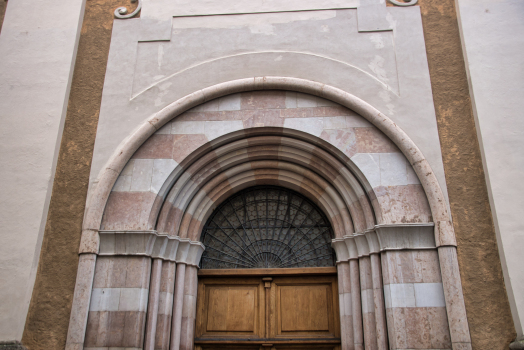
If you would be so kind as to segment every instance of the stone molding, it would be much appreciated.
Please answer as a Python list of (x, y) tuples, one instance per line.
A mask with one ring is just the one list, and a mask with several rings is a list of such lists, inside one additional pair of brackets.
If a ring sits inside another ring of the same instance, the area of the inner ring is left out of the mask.
[[(270, 90), (277, 89), (301, 92), (321, 97), (333, 101), (353, 110), (374, 125), (395, 143), (413, 167), (426, 193), (433, 217), (443, 227), (448, 227), (447, 233), (448, 239), (435, 238), (437, 243), (454, 241), (454, 233), (446, 205), (446, 201), (437, 179), (427, 160), (419, 149), (403, 130), (399, 127), (388, 117), (364, 101), (355, 96), (337, 88), (324, 84), (303, 79), (284, 77), (270, 77), (266, 76), (234, 80), (205, 88), (188, 95), (174, 102), (148, 118), (117, 148), (99, 175), (96, 187), (90, 198), (86, 211), (80, 248), (80, 253), (98, 253), (99, 237), (91, 231), (99, 230), (105, 206), (112, 188), (120, 173), (135, 151), (154, 133), (176, 116), (189, 109), (205, 102), (233, 93), (256, 90)], [(435, 235), (440, 235), (442, 230), (436, 229)]]
[(336, 252), (337, 258), (337, 263), (344, 262), (354, 259), (372, 254), (390, 250), (405, 250), (436, 249), (437, 247), (435, 240), (433, 223), (426, 224), (378, 225), (373, 229), (361, 233), (357, 233), (350, 235), (346, 235), (342, 238), (337, 238), (332, 240), (332, 245)]
[(147, 256), (173, 262), (186, 264), (190, 266), (198, 267), (201, 256), (206, 247), (200, 242), (192, 241), (186, 238), (181, 238), (177, 236), (169, 236), (153, 230), (151, 231), (99, 231), (100, 239), (99, 256), (113, 256), (117, 255), (130, 256)]
[[(71, 350), (83, 345), (96, 258), (99, 251), (101, 235), (99, 232), (106, 205), (111, 191), (119, 175), (128, 161), (139, 147), (153, 134), (174, 118), (191, 108), (217, 98), (238, 92), (258, 90), (284, 90), (302, 92), (327, 99), (353, 110), (384, 133), (400, 150), (407, 159), (417, 175), (426, 194), (433, 218), (437, 224), (403, 225), (384, 225), (365, 232), (345, 236), (334, 245), (340, 260), (352, 260), (360, 255), (378, 253), (382, 247), (392, 249), (438, 249), (446, 307), (453, 347), (460, 346), (464, 349), (472, 349), (458, 268), (455, 237), (444, 195), (435, 174), (421, 151), (402, 129), (388, 117), (366, 102), (353, 95), (335, 87), (304, 79), (266, 76), (242, 79), (221, 83), (192, 93), (174, 102), (148, 118), (131, 133), (127, 139), (120, 144), (99, 174), (87, 203), (80, 248), (80, 258), (66, 349)], [(426, 232), (422, 236), (427, 237), (429, 231), (434, 233), (433, 246), (428, 246), (426, 239), (418, 240), (408, 234), (408, 239), (400, 239), (404, 235), (394, 231), (400, 227), (404, 228), (400, 232), (408, 230)], [(189, 261), (191, 241), (184, 241), (188, 247), (181, 250), (180, 261)], [(213, 203), (209, 202), (203, 208), (198, 208), (200, 217), (212, 208)], [(381, 238), (382, 234), (389, 231), (394, 239)], [(176, 271), (183, 277), (185, 265)], [(217, 147), (216, 141), (209, 147)], [(191, 207), (191, 216), (196, 208)], [(172, 329), (179, 329), (177, 323)], [(144, 247), (149, 245), (142, 243)]]

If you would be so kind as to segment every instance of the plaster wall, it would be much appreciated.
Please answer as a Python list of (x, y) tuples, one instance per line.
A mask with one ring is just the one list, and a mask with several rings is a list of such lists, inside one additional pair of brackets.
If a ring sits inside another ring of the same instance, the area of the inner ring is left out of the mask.
[(2, 196), (0, 203), (0, 312), (0, 340), (21, 340), (40, 254), (40, 248), (48, 211), (57, 159), (68, 99), (72, 74), (83, 15), (84, 0), (56, 1), (9, 1), (7, 8), (0, 38), (0, 55), (2, 62), (0, 69), (0, 116), (2, 123), (0, 130), (0, 179), (0, 192)]
[(524, 166), (524, 119), (522, 119), (524, 82), (524, 23), (522, 19), (524, 15), (524, 2), (517, 0), (501, 0), (497, 1), (477, 0), (457, 0), (457, 8), (470, 89), (489, 197), (506, 286), (513, 318), (518, 338), (522, 338), (524, 330), (524, 271), (522, 267), (522, 253), (524, 249), (524, 224), (521, 219), (524, 202), (524, 187), (521, 170)]
[(194, 1), (190, 0), (177, 0), (173, 1), (165, 0), (145, 0), (140, 17), (164, 19), (170, 16), (185, 16), (226, 14), (275, 12), (309, 10), (319, 9), (354, 8), (360, 4), (360, 0), (291, 0), (283, 2), (278, 0), (255, 0), (247, 2), (227, 0), (218, 2), (213, 0)]
[(181, 97), (212, 85), (237, 79), (258, 76), (279, 76), (296, 77), (329, 84), (360, 97), (393, 119), (418, 145), (430, 163), (445, 193), (446, 187), (426, 55), (419, 7), (399, 8), (386, 6), (385, 2), (363, 1), (369, 8), (360, 4), (347, 3), (344, 9), (316, 10), (320, 8), (332, 8), (336, 5), (305, 6), (310, 2), (303, 3), (298, 11), (278, 12), (284, 10), (275, 5), (274, 13), (242, 13), (246, 9), (236, 9), (232, 1), (222, 2), (230, 15), (216, 15), (216, 8), (204, 7), (198, 11), (202, 16), (161, 17), (151, 15), (150, 3), (146, 1), (140, 19), (116, 20), (114, 24), (90, 179), (91, 188), (115, 148), (145, 119)]
[[(454, 0), (419, 0), (434, 101), (446, 170), (454, 226), (458, 241), (459, 259), (469, 324), (475, 349), (505, 349), (515, 335), (505, 290), (485, 186), (480, 156), (468, 92), (468, 88), (458, 30)], [(36, 281), (23, 339), (24, 345), (31, 349), (45, 349), (64, 348), (68, 326), (78, 261), (78, 250), (91, 161), (113, 24), (123, 21), (114, 21), (113, 14), (116, 7), (126, 4), (120, 0), (92, 0), (87, 3), (72, 87), (45, 235)]]

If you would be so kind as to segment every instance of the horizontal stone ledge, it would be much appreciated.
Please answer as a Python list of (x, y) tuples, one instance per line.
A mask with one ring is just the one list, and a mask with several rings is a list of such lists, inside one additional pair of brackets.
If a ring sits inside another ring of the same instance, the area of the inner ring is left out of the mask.
[(153, 258), (157, 258), (178, 263), (183, 263), (192, 266), (198, 266), (202, 254), (206, 247), (200, 242), (174, 236), (159, 233), (153, 230), (135, 231), (106, 231), (99, 231), (100, 243), (98, 256), (147, 256)]
[(419, 224), (393, 224), (377, 225), (373, 228), (360, 233), (356, 233), (338, 238), (332, 240), (332, 246), (335, 250), (337, 255), (337, 262), (342, 262), (376, 253), (384, 251), (399, 250), (412, 250), (437, 249), (435, 239), (433, 223), (421, 223)]

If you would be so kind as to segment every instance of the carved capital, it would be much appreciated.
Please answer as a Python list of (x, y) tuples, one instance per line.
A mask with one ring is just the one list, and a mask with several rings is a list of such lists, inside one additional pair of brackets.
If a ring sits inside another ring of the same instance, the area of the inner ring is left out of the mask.
[(204, 245), (200, 242), (193, 241), (175, 236), (169, 236), (166, 234), (160, 234), (156, 231), (100, 231), (100, 246), (98, 255), (103, 256), (113, 256), (117, 255), (132, 256), (147, 256), (189, 265), (190, 266), (198, 266), (202, 254), (205, 249)]

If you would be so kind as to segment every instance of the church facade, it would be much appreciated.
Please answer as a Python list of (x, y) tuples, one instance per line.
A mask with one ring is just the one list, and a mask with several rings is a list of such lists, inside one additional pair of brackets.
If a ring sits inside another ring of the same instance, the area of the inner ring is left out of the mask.
[(520, 1), (384, 0), (219, 1), (141, 0), (127, 4), (115, 0), (2, 2), (4, 15), (0, 38), (2, 169), (0, 288), (0, 348), (113, 350), (196, 349), (524, 349), (524, 274), (520, 263), (524, 240), (521, 229), (523, 146), (520, 116), (524, 78), (522, 51), (524, 7)]

